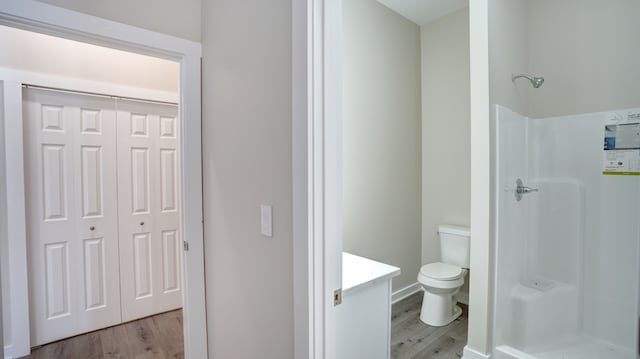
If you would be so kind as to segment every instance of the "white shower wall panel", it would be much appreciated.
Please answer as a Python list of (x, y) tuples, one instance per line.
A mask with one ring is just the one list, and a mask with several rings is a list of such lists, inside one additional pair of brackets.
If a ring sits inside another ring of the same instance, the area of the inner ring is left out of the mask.
[(511, 296), (511, 291), (520, 281), (523, 275), (524, 267), (520, 264), (526, 261), (527, 234), (525, 230), (528, 203), (524, 201), (516, 201), (513, 194), (515, 182), (519, 177), (526, 181), (527, 165), (527, 118), (504, 107), (496, 106), (496, 135), (498, 139), (496, 151), (498, 157), (497, 176), (498, 183), (497, 198), (499, 215), (497, 217), (497, 270), (499, 274), (497, 278), (497, 308), (501, 308), (496, 313), (496, 343), (513, 342), (514, 327), (518, 324), (514, 321), (513, 303)]
[(605, 117), (604, 113), (588, 114), (529, 120), (528, 140), (530, 157), (529, 170), (531, 178), (538, 179), (553, 178), (574, 179), (582, 183), (584, 190), (584, 234), (582, 271), (584, 284), (583, 307), (583, 332), (600, 340), (625, 347), (633, 347), (637, 340), (638, 289), (638, 258), (640, 199), (640, 179), (636, 176), (602, 176), (603, 142)]
[(530, 186), (537, 188), (539, 192), (526, 197), (526, 201), (530, 203), (531, 209), (527, 232), (532, 240), (528, 240), (527, 251), (528, 268), (527, 272), (530, 280), (544, 280), (551, 281), (550, 285), (559, 284), (564, 284), (576, 287), (581, 291), (582, 287), (582, 282), (584, 223), (584, 194), (582, 181), (569, 178), (532, 178), (529, 182)]

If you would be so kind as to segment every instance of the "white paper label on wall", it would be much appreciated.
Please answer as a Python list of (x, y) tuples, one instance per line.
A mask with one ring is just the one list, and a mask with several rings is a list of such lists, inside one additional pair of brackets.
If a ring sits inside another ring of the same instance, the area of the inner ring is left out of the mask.
[(640, 109), (632, 109), (630, 110), (616, 111), (606, 113), (604, 129), (603, 175), (640, 175)]

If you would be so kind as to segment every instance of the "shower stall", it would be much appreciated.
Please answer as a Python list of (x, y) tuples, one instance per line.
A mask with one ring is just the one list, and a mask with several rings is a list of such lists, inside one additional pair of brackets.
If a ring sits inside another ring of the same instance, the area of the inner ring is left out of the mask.
[(640, 56), (640, 30), (633, 19), (640, 11), (640, 2), (628, 0), (491, 0), (489, 16), (491, 109), (492, 114), (493, 230), (495, 241), (493, 245), (493, 359), (634, 359), (639, 358), (640, 272), (640, 67), (636, 61)]
[[(619, 119), (627, 123), (640, 123), (640, 108), (538, 119), (528, 118), (501, 106), (496, 106), (496, 184), (497, 188), (496, 293), (495, 332), (496, 358), (629, 359), (636, 358), (638, 331), (638, 266), (640, 207), (640, 178), (627, 171), (606, 173), (606, 154), (603, 148), (606, 123)], [(518, 191), (517, 183), (528, 185), (531, 189)], [(640, 131), (634, 140), (640, 146)]]

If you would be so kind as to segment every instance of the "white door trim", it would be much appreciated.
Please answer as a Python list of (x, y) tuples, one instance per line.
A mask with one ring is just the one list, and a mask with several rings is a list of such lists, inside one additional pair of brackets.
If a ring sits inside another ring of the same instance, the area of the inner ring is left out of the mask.
[(294, 349), (295, 359), (320, 359), (336, 357), (336, 318), (333, 300), (334, 290), (340, 289), (342, 280), (342, 182), (341, 91), (341, 47), (342, 11), (341, 0), (308, 0), (293, 2), (293, 48), (293, 133), (294, 291), (294, 321), (295, 328)]
[[(20, 357), (29, 353), (30, 343), (29, 309), (26, 298), (28, 298), (28, 277), (26, 235), (26, 215), (24, 177), (22, 111), (22, 94), (21, 83), (3, 81), (4, 123), (4, 133), (5, 137), (0, 139), (5, 147), (5, 156), (3, 160), (6, 168), (7, 246), (8, 254), (2, 257), (8, 259), (10, 293), (3, 293), (3, 297), (8, 299), (13, 305), (11, 309), (10, 326), (11, 340), (4, 340), (4, 358)], [(2, 331), (7, 335), (7, 328)], [(14, 118), (20, 121), (10, 121)]]
[[(182, 238), (189, 242), (189, 251), (184, 254), (184, 322), (185, 354), (186, 358), (207, 358), (206, 310), (205, 305), (202, 197), (201, 136), (201, 45), (195, 42), (126, 25), (30, 0), (7, 0), (0, 3), (0, 24), (118, 49), (180, 61), (180, 66), (181, 170), (181, 206)], [(11, 117), (21, 119), (21, 103), (12, 105), (19, 93), (19, 83), (5, 83), (5, 90), (10, 87), (14, 90), (4, 93), (5, 113), (10, 112), (14, 115), (5, 119), (5, 138), (0, 140), (0, 144), (6, 147), (7, 183), (7, 204), (11, 205), (8, 233), (10, 266), (12, 270), (10, 274), (13, 303), (21, 303), (20, 308), (12, 309), (12, 341), (9, 356), (18, 357), (29, 353), (29, 337), (27, 293), (26, 267), (24, 191), (21, 121), (11, 121)]]

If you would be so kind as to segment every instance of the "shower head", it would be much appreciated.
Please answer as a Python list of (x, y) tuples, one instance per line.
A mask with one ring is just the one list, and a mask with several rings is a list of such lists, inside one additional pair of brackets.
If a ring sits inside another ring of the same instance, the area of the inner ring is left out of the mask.
[(513, 81), (514, 83), (517, 78), (525, 78), (529, 80), (534, 88), (538, 88), (542, 86), (544, 82), (544, 78), (542, 77), (533, 77), (529, 75), (524, 74), (520, 74), (518, 75), (512, 74), (512, 83)]
[(530, 83), (531, 82), (533, 87), (536, 88), (538, 88), (542, 86), (544, 82), (544, 78), (542, 77), (533, 77), (533, 79), (530, 79)]

